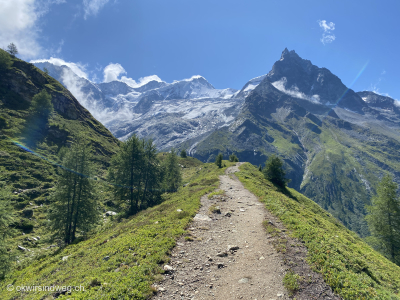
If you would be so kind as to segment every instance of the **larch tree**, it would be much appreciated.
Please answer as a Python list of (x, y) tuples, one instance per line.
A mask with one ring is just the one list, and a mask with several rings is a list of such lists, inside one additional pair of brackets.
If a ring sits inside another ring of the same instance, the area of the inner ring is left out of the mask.
[(10, 54), (10, 55), (15, 56), (18, 54), (18, 50), (15, 44), (14, 43), (10, 43), (7, 47), (7, 52), (11, 53)]
[(52, 98), (50, 94), (44, 89), (42, 91), (37, 94), (32, 98), (31, 107), (32, 111), (37, 115), (44, 118), (45, 119), (47, 119), (54, 110), (54, 108), (52, 102)]
[(151, 140), (140, 140), (135, 134), (122, 144), (119, 152), (112, 157), (108, 173), (109, 180), (114, 186), (114, 197), (126, 208), (129, 215), (133, 215), (142, 209), (156, 203), (161, 193), (162, 174), (162, 169), (156, 155), (156, 148)]
[(385, 175), (379, 184), (377, 190), (377, 195), (371, 199), (372, 205), (367, 207), (368, 214), (366, 218), (371, 233), (376, 242), (375, 247), (379, 251), (386, 256), (392, 261), (399, 265), (400, 265), (400, 200), (397, 191), (398, 187), (390, 175)]
[(285, 178), (286, 173), (285, 172), (283, 168), (283, 162), (280, 158), (275, 155), (271, 155), (266, 162), (265, 165), (264, 169), (262, 171), (264, 175), (265, 178), (270, 181), (274, 184), (280, 187), (285, 187), (289, 180)]
[(176, 192), (181, 184), (182, 180), (181, 169), (178, 163), (178, 159), (176, 151), (173, 148), (168, 154), (164, 162), (164, 188), (166, 192)]
[(221, 153), (217, 155), (215, 163), (219, 168), (222, 168), (222, 163), (223, 157), (222, 153)]
[(78, 140), (69, 150), (65, 155), (62, 163), (62, 167), (55, 190), (52, 196), (53, 200), (51, 207), (49, 216), (51, 227), (55, 237), (61, 238), (66, 245), (72, 243), (76, 240), (78, 232), (85, 234), (98, 224), (100, 219), (99, 203), (99, 199), (95, 182), (93, 179), (93, 170), (91, 148), (81, 140)]

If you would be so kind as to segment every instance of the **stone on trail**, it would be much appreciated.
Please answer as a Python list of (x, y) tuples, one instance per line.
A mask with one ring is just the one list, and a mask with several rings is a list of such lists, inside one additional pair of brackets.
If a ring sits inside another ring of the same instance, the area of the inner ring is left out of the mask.
[(201, 221), (211, 221), (213, 220), (209, 217), (205, 215), (200, 214), (196, 214), (194, 218), (194, 220)]
[(242, 278), (237, 282), (242, 283), (248, 283), (249, 282), (249, 278), (245, 277), (243, 278)]
[(239, 249), (239, 246), (235, 245), (228, 245), (228, 251), (234, 251)]
[(169, 272), (170, 272), (174, 271), (173, 267), (170, 266), (170, 265), (166, 265), (163, 267), (164, 271)]

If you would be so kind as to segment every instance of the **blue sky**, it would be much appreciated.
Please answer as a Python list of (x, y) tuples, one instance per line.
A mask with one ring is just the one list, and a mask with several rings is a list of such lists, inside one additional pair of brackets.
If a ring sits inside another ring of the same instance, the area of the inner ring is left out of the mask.
[(20, 57), (27, 60), (56, 58), (71, 63), (90, 79), (99, 83), (104, 80), (104, 70), (109, 64), (107, 79), (124, 77), (138, 81), (142, 76), (157, 75), (166, 82), (188, 78), (194, 75), (202, 75), (217, 88), (241, 88), (249, 79), (268, 73), (284, 48), (293, 49), (303, 58), (309, 59), (315, 65), (328, 68), (349, 86), (367, 63), (365, 69), (351, 88), (356, 91), (373, 90), (400, 100), (400, 62), (399, 58), (400, 48), (398, 13), (400, 9), (400, 1), (374, 1), (269, 1), (263, 0), (231, 1), (159, 0), (0, 0), (0, 46), (4, 47), (10, 42), (14, 42), (20, 50)]

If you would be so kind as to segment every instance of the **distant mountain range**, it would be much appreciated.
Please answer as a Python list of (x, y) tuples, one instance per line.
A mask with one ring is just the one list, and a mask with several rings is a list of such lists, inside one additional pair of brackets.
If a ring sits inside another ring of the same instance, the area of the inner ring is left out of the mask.
[(338, 77), (325, 68), (319, 68), (293, 51), (285, 49), (268, 74), (249, 80), (240, 91), (231, 89), (217, 90), (201, 76), (170, 83), (151, 81), (142, 86), (133, 88), (120, 81), (96, 84), (78, 76), (65, 66), (58, 67), (47, 63), (36, 63), (39, 68), (47, 68), (51, 76), (57, 79), (72, 92), (79, 101), (119, 139), (125, 139), (133, 133), (153, 139), (160, 150), (167, 150), (173, 147), (187, 150), (189, 154), (203, 161), (213, 161), (220, 151), (225, 157), (234, 152), (242, 160), (258, 165), (264, 163), (269, 155), (277, 154), (284, 159), (288, 175), (291, 180), (290, 185), (315, 201), (338, 218), (349, 228), (364, 236), (369, 233), (364, 218), (365, 204), (369, 204), (377, 183), (385, 172), (391, 172), (400, 184), (400, 108), (396, 100), (367, 91), (357, 93), (345, 86)]

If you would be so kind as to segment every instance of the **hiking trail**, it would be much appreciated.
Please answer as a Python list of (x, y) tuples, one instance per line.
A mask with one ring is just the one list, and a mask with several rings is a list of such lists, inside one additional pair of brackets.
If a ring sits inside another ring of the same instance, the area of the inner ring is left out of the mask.
[[(253, 193), (247, 190), (234, 174), (242, 163), (238, 163), (234, 166), (227, 168), (224, 175), (220, 176), (220, 184), (219, 189), (224, 192), (219, 195), (214, 195), (210, 200), (207, 194), (201, 197), (201, 208), (190, 224), (188, 230), (189, 234), (180, 238), (172, 251), (171, 260), (164, 268), (166, 272), (161, 281), (153, 285), (157, 292), (152, 299), (157, 300), (183, 299), (204, 300), (212, 299), (223, 300), (243, 299), (248, 300), (276, 300), (291, 299), (288, 292), (283, 285), (283, 278), (290, 267), (295, 266), (296, 272), (302, 275), (304, 279), (302, 284), (300, 293), (295, 295), (297, 299), (339, 299), (326, 284), (320, 274), (313, 272), (305, 261), (307, 249), (301, 242), (288, 236), (285, 228), (278, 219), (266, 210), (264, 206)], [(267, 234), (263, 224), (266, 219), (275, 227), (279, 229), (281, 235), (289, 245), (284, 255), (276, 251), (273, 245), (274, 239)]]

